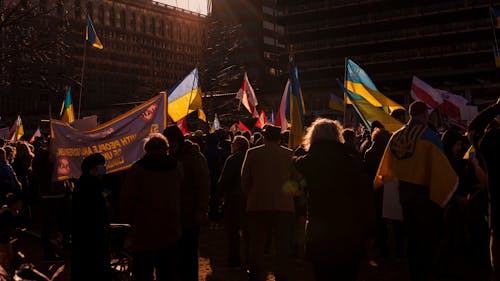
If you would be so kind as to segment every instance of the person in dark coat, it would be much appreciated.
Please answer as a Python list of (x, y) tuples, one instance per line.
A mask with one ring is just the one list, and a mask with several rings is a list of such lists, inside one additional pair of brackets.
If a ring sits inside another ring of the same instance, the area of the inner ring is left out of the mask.
[(170, 153), (176, 159), (181, 162), (183, 170), (184, 177), (181, 183), (181, 215), (182, 235), (179, 243), (181, 280), (186, 281), (198, 281), (198, 249), (200, 226), (206, 217), (208, 209), (210, 178), (207, 162), (198, 145), (184, 138), (180, 129), (175, 125), (171, 125), (164, 130), (163, 134), (168, 140), (170, 144)]
[(491, 235), (490, 240), (491, 263), (495, 274), (495, 280), (500, 280), (500, 188), (500, 145), (500, 97), (497, 102), (479, 113), (469, 125), (468, 130), (468, 137), (477, 153), (475, 157), (481, 160), (483, 166), (475, 165), (476, 170), (483, 168), (486, 172), (487, 180), (487, 185), (489, 196), (489, 202), (490, 212), (489, 219)]
[(306, 257), (312, 262), (316, 281), (329, 280), (356, 280), (359, 264), (362, 257), (367, 236), (374, 226), (374, 213), (370, 182), (361, 162), (342, 142), (342, 126), (336, 121), (325, 119), (316, 119), (308, 130), (304, 140), (304, 145), (308, 152), (303, 156), (294, 159), (295, 166), (306, 182), (305, 190), (308, 195), (308, 223), (306, 235)]
[(81, 165), (82, 174), (79, 179), (73, 193), (72, 203), (73, 209), (72, 218), (72, 263), (71, 268), (73, 281), (84, 280), (111, 280), (108, 232), (109, 223), (105, 199), (103, 196), (103, 189), (102, 178), (105, 174), (106, 170), (105, 165), (105, 159), (101, 154), (97, 153), (89, 156), (84, 159)]
[[(246, 232), (246, 222), (245, 218), (246, 202), (241, 185), (241, 170), (244, 160), (246, 152), (249, 148), (249, 143), (247, 139), (242, 136), (236, 136), (231, 146), (232, 153), (226, 161), (217, 185), (217, 192), (224, 200), (224, 211), (225, 225), (228, 242), (228, 266), (241, 266), (240, 251), (240, 238), (239, 231)], [(245, 257), (248, 250), (245, 246)]]
[(168, 154), (168, 141), (163, 135), (156, 133), (149, 136), (144, 147), (146, 154), (132, 166), (125, 180), (120, 196), (120, 213), (124, 220), (132, 226), (131, 244), (133, 259), (133, 279), (139, 281), (153, 281), (154, 273), (156, 273), (156, 281), (174, 281), (179, 280), (179, 254), (177, 245), (181, 235), (181, 223), (180, 184), (183, 178), (182, 169), (177, 160)]

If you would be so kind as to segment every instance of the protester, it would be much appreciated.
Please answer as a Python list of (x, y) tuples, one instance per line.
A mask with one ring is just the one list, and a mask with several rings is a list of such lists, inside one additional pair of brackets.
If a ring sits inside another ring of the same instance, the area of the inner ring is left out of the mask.
[(262, 132), (264, 139), (264, 145), (258, 146), (247, 151), (242, 170), (242, 187), (247, 199), (247, 211), (250, 242), (250, 269), (251, 277), (258, 281), (265, 281), (266, 273), (264, 266), (264, 256), (267, 233), (272, 230), (276, 249), (276, 270), (275, 275), (277, 280), (290, 280), (289, 271), (290, 236), (294, 219), (294, 196), (292, 187), (290, 183), (292, 172), (291, 158), (293, 154), (292, 150), (279, 145), (281, 140), (280, 128), (272, 125), (266, 125)]
[[(396, 244), (396, 252), (398, 257), (402, 257), (404, 253), (404, 231), (403, 226), (400, 221), (394, 220), (388, 220), (382, 217), (384, 188), (382, 187), (375, 191), (375, 201), (377, 225), (375, 245), (377, 248), (377, 254), (379, 258), (389, 258), (389, 245), (388, 224), (391, 224)], [(372, 132), (371, 138), (372, 138), (371, 146), (367, 150), (364, 155), (364, 163), (370, 180), (374, 179), (384, 152), (391, 136), (391, 134), (385, 129), (379, 127), (375, 127)]]
[(308, 154), (294, 159), (295, 166), (306, 182), (306, 191), (308, 195), (308, 218), (309, 222), (307, 232), (306, 256), (312, 263), (314, 268), (315, 280), (356, 280), (358, 269), (363, 252), (366, 238), (374, 223), (374, 213), (372, 200), (370, 180), (364, 171), (362, 163), (357, 157), (351, 155), (351, 151), (342, 144), (341, 125), (336, 121), (320, 118), (313, 122), (307, 131), (303, 141)]
[(31, 183), (32, 179), (32, 163), (34, 156), (31, 150), (30, 145), (22, 141), (17, 143), (16, 148), (16, 153), (14, 161), (12, 165), (20, 182), (21, 182), (24, 205), (24, 209), (22, 210), (21, 215), (25, 224), (31, 221), (31, 208), (32, 204), (35, 199), (35, 192)]
[[(496, 103), (481, 111), (477, 117), (469, 124), (468, 131), (468, 135), (471, 142), (477, 152), (477, 158), (481, 160), (487, 176), (487, 184), (489, 195), (489, 202), (490, 212), (489, 221), (491, 234), (490, 239), (490, 244), (491, 262), (495, 275), (495, 280), (500, 280), (500, 191), (500, 161), (500, 122), (499, 118), (500, 114), (500, 97)], [(476, 170), (482, 167), (479, 165), (475, 165)]]
[[(249, 147), (249, 142), (243, 136), (236, 136), (231, 146), (232, 153), (226, 161), (217, 185), (217, 193), (224, 198), (224, 209), (225, 229), (227, 234), (228, 244), (228, 265), (233, 267), (236, 266), (241, 266), (240, 239), (240, 231), (245, 234), (243, 239), (248, 240), (247, 234), (245, 213), (246, 205), (245, 198), (241, 186), (241, 170), (246, 152)], [(245, 263), (247, 263), (248, 246), (245, 240), (244, 256), (245, 258)]]
[(168, 141), (162, 134), (151, 134), (146, 141), (144, 148), (146, 154), (132, 166), (125, 180), (120, 196), (120, 212), (125, 222), (130, 223), (132, 229), (133, 279), (139, 281), (152, 281), (155, 273), (157, 280), (179, 280), (178, 256), (179, 252), (177, 246), (181, 233), (180, 215), (181, 211), (180, 196), (180, 185), (183, 177), (181, 166), (168, 152)]
[(72, 216), (72, 261), (71, 265), (72, 275), (72, 280), (111, 280), (110, 263), (108, 233), (109, 223), (105, 200), (102, 194), (103, 190), (102, 178), (105, 174), (106, 170), (105, 166), (105, 158), (101, 154), (97, 153), (84, 158), (81, 165), (82, 174), (80, 177), (73, 193)]
[(21, 184), (18, 179), (14, 170), (7, 160), (6, 156), (6, 152), (4, 148), (0, 148), (0, 206), (5, 204), (6, 196), (8, 193), (21, 194)]
[(414, 102), (409, 106), (410, 120), (404, 127), (393, 134), (380, 164), (375, 181), (375, 187), (378, 188), (384, 184), (397, 180), (399, 181), (399, 198), (403, 211), (403, 217), (408, 237), (408, 257), (410, 276), (411, 281), (420, 281), (429, 280), (439, 240), (443, 217), (442, 208), (445, 207), (455, 190), (458, 183), (458, 179), (443, 151), (443, 147), (439, 136), (426, 125), (428, 118), (428, 110), (426, 104), (421, 102)]
[(5, 145), (4, 148), (6, 152), (6, 157), (7, 161), (9, 164), (13, 164), (15, 158), (16, 152), (16, 148), (10, 145)]
[(181, 162), (184, 174), (184, 177), (181, 183), (181, 215), (182, 235), (179, 242), (181, 281), (198, 281), (198, 248), (200, 227), (206, 216), (208, 210), (209, 192), (209, 186), (210, 182), (209, 171), (206, 159), (200, 151), (199, 146), (190, 141), (185, 139), (181, 131), (175, 124), (166, 128), (163, 133), (165, 137), (169, 140), (171, 155)]
[(344, 145), (351, 155), (355, 156), (360, 157), (360, 153), (356, 145), (356, 134), (354, 130), (352, 129), (343, 129), (342, 133), (342, 137), (344, 141)]

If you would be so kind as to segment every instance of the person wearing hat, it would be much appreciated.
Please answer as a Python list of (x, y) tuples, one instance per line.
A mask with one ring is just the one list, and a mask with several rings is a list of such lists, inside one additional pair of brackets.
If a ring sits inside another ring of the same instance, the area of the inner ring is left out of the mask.
[(411, 281), (425, 281), (430, 279), (440, 237), (440, 231), (443, 221), (443, 209), (448, 203), (458, 184), (458, 177), (446, 157), (441, 140), (438, 134), (427, 125), (429, 116), (427, 106), (424, 102), (416, 101), (409, 106), (410, 119), (406, 125), (392, 135), (378, 169), (374, 184), (376, 189), (386, 184), (399, 182), (399, 201), (401, 205), (403, 218), (407, 233), (409, 271)]
[(263, 130), (264, 144), (248, 150), (246, 154), (241, 173), (242, 187), (247, 199), (247, 213), (250, 244), (250, 256), (249, 263), (251, 278), (260, 281), (265, 281), (266, 273), (263, 262), (266, 242), (269, 232), (273, 231), (276, 248), (276, 270), (275, 275), (277, 280), (290, 280), (287, 272), (289, 271), (290, 235), (294, 220), (294, 194), (289, 187), (292, 174), (292, 168), (291, 159), (293, 155), (293, 151), (280, 145), (281, 137), (281, 128), (268, 124)]
[(111, 280), (109, 263), (110, 263), (108, 238), (107, 235), (109, 223), (105, 199), (103, 195), (103, 186), (102, 179), (106, 171), (105, 164), (105, 159), (103, 155), (96, 153), (87, 157), (82, 161), (81, 168), (82, 173), (75, 187), (72, 197), (72, 268), (72, 280), (94, 280), (97, 278), (100, 280)]

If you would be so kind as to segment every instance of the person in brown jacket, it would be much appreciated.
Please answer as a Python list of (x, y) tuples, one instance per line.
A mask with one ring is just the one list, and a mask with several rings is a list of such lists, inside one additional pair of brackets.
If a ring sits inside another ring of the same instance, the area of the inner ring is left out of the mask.
[(250, 278), (260, 281), (266, 280), (266, 273), (263, 262), (266, 242), (269, 231), (273, 229), (274, 240), (276, 244), (276, 280), (288, 280), (287, 271), (289, 270), (288, 263), (288, 257), (290, 253), (290, 240), (294, 217), (294, 197), (291, 185), (292, 168), (291, 161), (293, 151), (279, 145), (281, 140), (280, 128), (268, 124), (262, 132), (264, 136), (264, 145), (255, 147), (247, 151), (242, 170), (242, 188), (247, 198), (247, 212), (250, 243)]
[(198, 145), (184, 138), (182, 131), (175, 125), (167, 127), (162, 134), (167, 137), (171, 145), (170, 150), (171, 154), (181, 163), (184, 173), (184, 177), (181, 183), (181, 214), (182, 236), (179, 242), (181, 280), (186, 281), (198, 281), (198, 248), (200, 225), (206, 216), (208, 210), (209, 192), (210, 177), (207, 162)]
[(132, 229), (133, 271), (134, 280), (146, 281), (153, 280), (153, 272), (156, 267), (156, 280), (179, 280), (178, 255), (177, 244), (181, 235), (180, 206), (180, 189), (183, 176), (181, 167), (175, 159), (168, 154), (168, 141), (162, 134), (151, 134), (144, 146), (146, 154), (132, 166), (125, 180), (120, 196), (120, 212), (125, 221), (131, 225)]

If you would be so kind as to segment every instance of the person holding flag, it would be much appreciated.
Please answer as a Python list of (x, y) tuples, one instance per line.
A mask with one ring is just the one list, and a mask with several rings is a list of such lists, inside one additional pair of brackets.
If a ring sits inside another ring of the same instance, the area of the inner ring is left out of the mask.
[(408, 238), (408, 256), (410, 276), (411, 281), (421, 281), (430, 280), (431, 271), (439, 240), (439, 229), (443, 222), (443, 210), (458, 186), (458, 177), (447, 159), (443, 149), (443, 145), (437, 133), (427, 126), (428, 118), (428, 112), (426, 103), (416, 101), (409, 106), (410, 120), (403, 128), (395, 132), (391, 138), (383, 156), (377, 172), (374, 184), (375, 189), (395, 181), (399, 182), (399, 199), (402, 208), (404, 222), (407, 228)]

